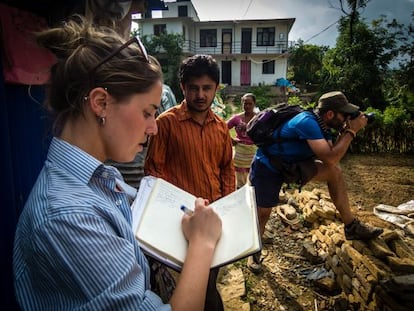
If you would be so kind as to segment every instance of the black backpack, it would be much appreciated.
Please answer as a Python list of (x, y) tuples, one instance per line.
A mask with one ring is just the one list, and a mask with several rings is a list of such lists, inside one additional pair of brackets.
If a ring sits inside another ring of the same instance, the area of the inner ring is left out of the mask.
[(299, 113), (305, 111), (302, 107), (298, 105), (290, 105), (286, 103), (281, 103), (274, 106), (261, 111), (252, 118), (248, 123), (246, 129), (247, 134), (257, 146), (261, 146), (271, 144), (277, 142), (272, 136), (275, 130)]

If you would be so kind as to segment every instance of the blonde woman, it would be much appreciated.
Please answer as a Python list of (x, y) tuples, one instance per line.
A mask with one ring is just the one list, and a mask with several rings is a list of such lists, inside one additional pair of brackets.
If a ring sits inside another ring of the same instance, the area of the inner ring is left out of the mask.
[(182, 228), (189, 245), (186, 259), (175, 290), (167, 305), (151, 290), (149, 264), (134, 236), (130, 203), (134, 196), (115, 167), (103, 164), (109, 159), (119, 162), (129, 162), (142, 150), (149, 136), (157, 134), (155, 115), (160, 103), (163, 82), (161, 69), (157, 61), (147, 54), (139, 38), (135, 37), (125, 42), (114, 30), (102, 27), (98, 28), (88, 25), (82, 17), (67, 22), (60, 27), (50, 29), (37, 35), (38, 43), (56, 54), (58, 60), (51, 70), (47, 106), (55, 117), (55, 131), (44, 166), (20, 216), (15, 238), (13, 263), (16, 298), (22, 310), (189, 310), (203, 310), (210, 268), (216, 245), (221, 233), (221, 221), (203, 198), (196, 198), (193, 216), (183, 215)]

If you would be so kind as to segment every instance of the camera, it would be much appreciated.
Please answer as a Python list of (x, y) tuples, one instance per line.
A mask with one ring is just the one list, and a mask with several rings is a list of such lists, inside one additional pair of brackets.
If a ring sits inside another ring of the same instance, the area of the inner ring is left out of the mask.
[[(368, 113), (363, 113), (364, 115), (367, 119), (368, 123), (372, 122), (375, 118), (375, 114), (374, 112), (370, 112)], [(354, 112), (356, 113), (350, 114), (350, 118), (351, 120), (354, 119), (359, 116), (361, 112), (359, 111)]]

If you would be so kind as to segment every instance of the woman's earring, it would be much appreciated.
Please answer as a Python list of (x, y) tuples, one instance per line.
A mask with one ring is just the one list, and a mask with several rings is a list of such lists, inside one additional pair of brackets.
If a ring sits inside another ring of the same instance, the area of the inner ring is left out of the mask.
[(106, 122), (106, 118), (104, 117), (100, 117), (99, 120), (100, 125), (103, 126), (104, 126)]

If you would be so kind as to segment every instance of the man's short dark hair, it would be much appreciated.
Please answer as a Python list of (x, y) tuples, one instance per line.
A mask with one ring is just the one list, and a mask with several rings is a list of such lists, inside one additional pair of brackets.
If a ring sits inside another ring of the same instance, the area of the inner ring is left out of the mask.
[(213, 57), (209, 55), (195, 55), (190, 57), (189, 57), (182, 62), (180, 66), (179, 74), (179, 78), (180, 82), (184, 85), (192, 78), (196, 77), (197, 78), (206, 75), (212, 79), (218, 86), (220, 79), (220, 71), (217, 63)]

